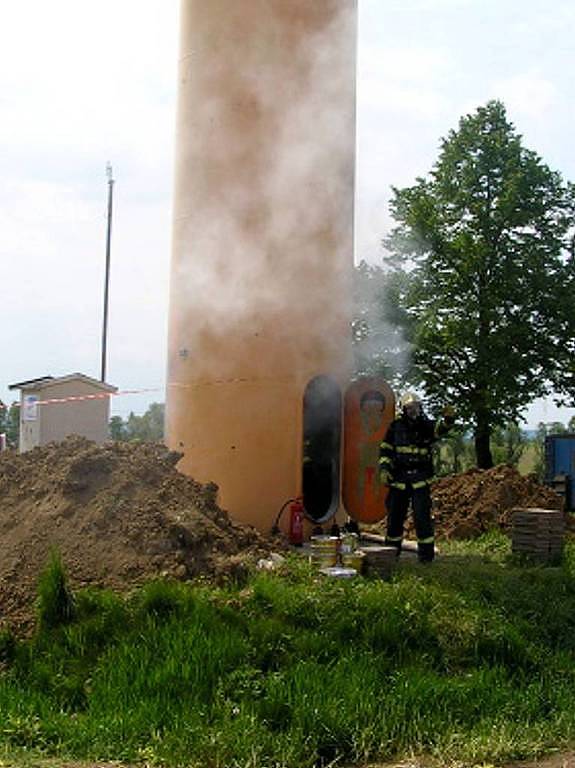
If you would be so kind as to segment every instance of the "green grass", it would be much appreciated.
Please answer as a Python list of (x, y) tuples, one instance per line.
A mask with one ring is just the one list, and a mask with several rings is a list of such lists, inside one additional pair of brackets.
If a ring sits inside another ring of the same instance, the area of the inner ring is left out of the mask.
[[(112, 760), (158, 765), (212, 768), (278, 768), (358, 764), (422, 754), (445, 763), (499, 762), (528, 757), (575, 742), (575, 550), (571, 545), (560, 568), (521, 567), (511, 560), (508, 540), (494, 533), (476, 542), (444, 546), (445, 557), (431, 566), (403, 563), (392, 582), (364, 579), (343, 582), (321, 579), (300, 560), (292, 560), (281, 574), (257, 574), (245, 585), (223, 587), (153, 583), (125, 600), (108, 592), (86, 591), (74, 595), (72, 617), (67, 610), (40, 621), (34, 638), (19, 642), (7, 631), (0, 636), (0, 749), (5, 755), (39, 754), (67, 759)], [(60, 570), (51, 579), (67, 594)]]
[(517, 467), (520, 474), (527, 475), (537, 471), (538, 459), (538, 448), (534, 441), (531, 441), (526, 444), (523, 451)]
[(37, 604), (38, 620), (41, 627), (48, 629), (69, 622), (74, 618), (75, 608), (73, 595), (67, 584), (65, 571), (60, 554), (55, 550), (51, 550), (47, 565), (40, 576), (38, 584), (38, 599)]

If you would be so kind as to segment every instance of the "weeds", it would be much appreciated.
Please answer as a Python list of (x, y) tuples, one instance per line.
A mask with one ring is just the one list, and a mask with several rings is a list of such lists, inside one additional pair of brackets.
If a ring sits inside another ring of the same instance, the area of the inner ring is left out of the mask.
[(46, 629), (51, 629), (67, 623), (73, 619), (75, 612), (74, 598), (67, 582), (63, 565), (59, 554), (56, 550), (52, 550), (46, 567), (40, 576), (38, 586), (38, 617), (40, 626)]
[(13, 662), (16, 649), (16, 641), (12, 632), (9, 628), (4, 629), (0, 629), (0, 670), (9, 666)]

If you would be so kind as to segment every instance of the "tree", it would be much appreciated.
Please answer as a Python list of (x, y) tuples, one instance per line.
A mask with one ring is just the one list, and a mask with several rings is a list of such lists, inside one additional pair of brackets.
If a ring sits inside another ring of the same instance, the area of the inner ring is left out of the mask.
[(127, 439), (127, 433), (126, 426), (121, 416), (116, 415), (111, 417), (109, 424), (110, 436), (112, 440), (117, 441), (122, 441)]
[(517, 423), (510, 423), (502, 427), (497, 427), (493, 430), (491, 448), (496, 463), (504, 463), (513, 466), (517, 466), (527, 446), (528, 442), (527, 438)]
[(120, 440), (131, 441), (135, 440), (144, 441), (162, 441), (164, 436), (164, 416), (165, 406), (161, 403), (152, 403), (143, 415), (139, 416), (131, 412), (125, 423), (120, 416), (113, 416), (110, 421), (110, 435), (113, 440)]
[(13, 402), (10, 407), (8, 413), (7, 427), (6, 431), (8, 444), (15, 448), (19, 446), (20, 430), (20, 402)]
[(0, 433), (4, 433), (6, 436), (7, 445), (14, 448), (18, 446), (20, 426), (20, 404), (14, 401), (9, 407), (0, 401)]
[(394, 190), (390, 209), (396, 225), (384, 242), (389, 255), (385, 258), (396, 294), (387, 298), (402, 307), (407, 319), (403, 326), (408, 340), (414, 345), (414, 383), (421, 386), (435, 407), (446, 401), (457, 405), (461, 418), (472, 425), (478, 465), (484, 469), (493, 465), (489, 439), (494, 428), (520, 419), (522, 411), (532, 400), (555, 391), (571, 397), (575, 392), (575, 272), (574, 237), (575, 185), (564, 183), (559, 173), (550, 170), (534, 152), (524, 148), (501, 102), (493, 101), (460, 120), (459, 128), (442, 141), (439, 157), (427, 178), (417, 178), (415, 186)]
[(461, 473), (469, 469), (475, 465), (475, 459), (472, 442), (464, 428), (455, 428), (450, 432), (448, 436), (434, 446), (434, 464), (436, 476), (442, 476)]

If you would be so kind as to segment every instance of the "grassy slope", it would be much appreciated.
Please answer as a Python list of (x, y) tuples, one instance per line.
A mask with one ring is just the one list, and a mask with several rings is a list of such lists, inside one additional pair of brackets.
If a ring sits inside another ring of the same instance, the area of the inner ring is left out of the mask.
[(75, 620), (58, 626), (54, 611), (33, 640), (15, 644), (6, 633), (0, 641), (5, 670), (0, 676), (0, 745), (11, 755), (24, 748), (62, 757), (193, 766), (298, 766), (327, 765), (336, 758), (349, 763), (396, 758), (421, 752), (446, 762), (492, 762), (528, 757), (575, 741), (575, 582), (574, 553), (571, 549), (562, 568), (520, 568), (509, 561), (507, 540), (493, 536), (476, 544), (452, 547), (448, 557), (430, 567), (404, 564), (391, 583), (363, 579), (341, 583), (316, 578), (301, 561), (294, 561), (282, 575), (258, 574), (247, 585), (218, 589), (207, 586), (152, 585), (126, 601), (104, 592), (77, 595)]
[(536, 471), (537, 457), (537, 448), (533, 442), (527, 444), (518, 463), (518, 470), (522, 475), (526, 475)]

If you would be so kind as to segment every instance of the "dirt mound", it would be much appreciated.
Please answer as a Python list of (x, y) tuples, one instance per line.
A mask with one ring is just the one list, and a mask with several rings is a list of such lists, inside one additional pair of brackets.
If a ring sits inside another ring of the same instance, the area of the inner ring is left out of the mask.
[(436, 530), (437, 535), (444, 538), (471, 538), (495, 527), (506, 529), (511, 525), (511, 513), (514, 507), (539, 507), (553, 509), (562, 509), (562, 498), (552, 490), (539, 484), (533, 475), (523, 476), (511, 466), (500, 465), (488, 470), (472, 469), (460, 475), (446, 477), (437, 481), (432, 489)]
[(36, 449), (22, 455), (9, 452), (0, 455), (0, 620), (19, 625), (30, 624), (38, 575), (48, 559), (51, 546), (58, 548), (73, 586), (99, 585), (124, 590), (151, 578), (163, 575), (183, 579), (201, 575), (220, 576), (238, 573), (266, 550), (265, 542), (255, 530), (233, 523), (216, 504), (217, 487), (212, 484), (202, 485), (178, 472), (175, 466), (181, 455), (157, 443), (111, 443), (101, 446), (79, 437), (71, 437), (63, 442)]

